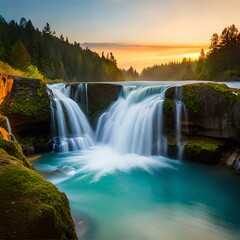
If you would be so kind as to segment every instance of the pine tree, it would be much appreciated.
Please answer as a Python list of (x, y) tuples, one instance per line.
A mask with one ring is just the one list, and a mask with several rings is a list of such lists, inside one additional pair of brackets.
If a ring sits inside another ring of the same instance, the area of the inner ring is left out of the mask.
[(11, 62), (12, 66), (18, 69), (23, 70), (23, 71), (27, 69), (27, 68), (31, 63), (31, 59), (29, 54), (28, 51), (25, 46), (22, 42), (23, 41), (18, 40), (14, 45), (12, 48), (11, 55)]

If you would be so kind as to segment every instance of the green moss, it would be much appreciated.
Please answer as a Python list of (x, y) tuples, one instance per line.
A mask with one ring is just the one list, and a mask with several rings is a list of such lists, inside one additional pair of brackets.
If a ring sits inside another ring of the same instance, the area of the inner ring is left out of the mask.
[(224, 142), (215, 139), (205, 138), (193, 138), (189, 140), (185, 143), (185, 149), (188, 149), (197, 153), (199, 153), (203, 150), (205, 150), (211, 152), (216, 152), (220, 150), (220, 149), (224, 144)]
[(35, 80), (38, 81), (38, 85), (36, 90), (35, 92), (34, 88), (26, 87), (25, 85), (21, 86), (20, 85), (16, 91), (15, 96), (10, 95), (5, 100), (0, 106), (0, 112), (5, 115), (20, 115), (30, 117), (39, 117), (45, 114), (48, 114), (50, 110), (49, 99), (44, 82), (43, 82), (39, 80)]
[(183, 102), (184, 102), (187, 109), (191, 112), (196, 115), (200, 113), (201, 112), (200, 101), (199, 96), (200, 98), (199, 87), (201, 85), (197, 84), (192, 84), (194, 85), (189, 85), (183, 86), (182, 96)]
[(229, 88), (227, 85), (223, 84), (213, 83), (210, 83), (206, 84), (206, 87), (211, 90), (219, 94), (222, 100), (223, 101), (225, 102), (226, 101), (228, 105), (232, 106), (237, 100), (240, 100), (240, 91), (239, 89), (235, 89)]
[(0, 127), (2, 127), (7, 130), (7, 126), (6, 117), (2, 115), (0, 115)]
[(29, 168), (33, 168), (32, 167), (31, 163), (27, 160), (25, 156), (23, 155), (22, 150), (20, 146), (17, 142), (10, 140), (12, 141), (8, 141), (4, 140), (0, 135), (0, 148), (4, 149), (8, 154), (20, 160), (23, 164), (25, 166)]
[[(47, 238), (58, 239), (77, 239), (74, 229), (74, 226), (71, 217), (68, 201), (65, 194), (59, 192), (59, 190), (52, 184), (43, 179), (39, 174), (32, 170), (26, 168), (19, 164), (15, 165), (10, 165), (0, 169), (0, 213), (1, 223), (0, 234), (3, 239), (8, 239), (15, 234), (15, 239), (34, 239), (39, 238), (43, 239)], [(8, 219), (8, 221), (4, 221), (4, 219)]]
[(163, 107), (163, 113), (166, 114), (170, 112), (173, 113), (174, 111), (174, 101), (171, 99), (167, 98), (164, 100)]
[(19, 161), (18, 159), (13, 156), (9, 155), (4, 149), (0, 148), (0, 166), (4, 166), (9, 164), (18, 163)]

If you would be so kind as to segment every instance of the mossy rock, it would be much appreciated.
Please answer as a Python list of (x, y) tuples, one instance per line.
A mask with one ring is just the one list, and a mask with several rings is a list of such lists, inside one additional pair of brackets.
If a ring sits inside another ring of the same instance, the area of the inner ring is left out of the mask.
[(222, 150), (225, 144), (223, 141), (220, 141), (216, 139), (206, 138), (194, 138), (187, 140), (185, 143), (184, 150), (183, 159), (188, 160), (200, 162), (207, 164), (215, 164), (219, 163), (222, 155)]
[(20, 162), (17, 158), (13, 156), (8, 154), (3, 148), (0, 148), (0, 167), (5, 166), (9, 164), (18, 164), (16, 163)]
[(32, 168), (32, 165), (26, 158), (23, 154), (21, 147), (16, 141), (11, 141), (13, 140), (7, 141), (0, 136), (0, 149), (2, 149), (10, 155), (14, 157), (20, 161), (21, 161), (23, 165), (29, 168)]
[(2, 127), (6, 130), (7, 130), (7, 126), (6, 117), (0, 114), (0, 127)]
[(195, 117), (197, 117), (201, 115), (205, 109), (204, 108), (204, 107), (208, 107), (203, 105), (204, 102), (209, 101), (213, 104), (221, 105), (223, 109), (225, 109), (231, 107), (236, 101), (240, 100), (240, 91), (239, 89), (235, 89), (229, 88), (226, 84), (218, 83), (209, 82), (205, 83), (201, 83), (191, 84), (183, 86), (182, 97), (183, 100), (188, 111), (190, 115), (195, 115)]
[(70, 214), (69, 203), (64, 193), (60, 193), (58, 189), (51, 183), (43, 179), (39, 174), (32, 170), (26, 168), (20, 164), (10, 165), (0, 168), (0, 219), (1, 224), (0, 231), (0, 235), (2, 239), (77, 239), (72, 219)]
[(227, 103), (228, 105), (232, 106), (236, 101), (240, 100), (240, 90), (238, 89), (229, 88), (226, 84), (210, 83), (209, 82), (206, 86), (208, 89), (217, 93), (218, 93), (221, 98), (222, 101)]
[(46, 88), (46, 84), (42, 81), (37, 79), (31, 79), (18, 77), (14, 77), (14, 82), (12, 92), (8, 95), (0, 106), (0, 113), (7, 116), (12, 115), (17, 115), (36, 118), (45, 115), (49, 115), (50, 108), (50, 104), (49, 99)]

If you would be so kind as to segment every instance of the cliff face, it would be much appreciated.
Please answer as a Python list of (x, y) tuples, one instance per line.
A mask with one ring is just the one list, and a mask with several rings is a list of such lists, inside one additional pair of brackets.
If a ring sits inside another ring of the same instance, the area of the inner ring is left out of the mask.
[(19, 142), (28, 145), (34, 145), (36, 149), (41, 148), (44, 144), (50, 140), (50, 107), (49, 98), (47, 92), (46, 84), (42, 81), (37, 79), (31, 79), (22, 77), (18, 77), (14, 76), (12, 77), (1, 74), (0, 77), (0, 85), (4, 90), (1, 98), (2, 102), (0, 105), (0, 114), (7, 116), (11, 124), (13, 134), (17, 137)]
[(113, 103), (113, 101), (116, 101), (119, 95), (121, 88), (121, 86), (113, 84), (98, 84), (90, 83), (87, 88), (88, 92), (88, 105), (89, 115), (92, 120), (93, 123), (95, 123), (97, 117)]
[[(226, 85), (220, 84), (209, 83), (201, 86), (185, 86), (183, 89), (183, 99), (186, 104), (187, 109), (189, 113), (188, 116), (188, 125), (190, 130), (190, 134), (232, 140), (240, 142), (240, 90), (228, 88)], [(194, 108), (189, 105), (189, 99), (191, 91), (195, 92), (196, 96), (194, 101), (196, 101)]]
[[(185, 135), (196, 136), (211, 137), (216, 138), (235, 141), (240, 142), (240, 90), (228, 88), (225, 84), (207, 83), (197, 84), (187, 85), (182, 87), (182, 99), (185, 104), (187, 112), (188, 118), (186, 121), (182, 122), (182, 127), (185, 127)], [(167, 91), (166, 95), (168, 99), (174, 99), (175, 88), (171, 88)]]

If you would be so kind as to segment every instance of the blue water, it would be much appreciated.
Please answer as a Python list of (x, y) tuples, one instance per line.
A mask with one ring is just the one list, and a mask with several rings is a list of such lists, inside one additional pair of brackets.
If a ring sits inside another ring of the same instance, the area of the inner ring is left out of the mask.
[(159, 157), (142, 157), (135, 154), (119, 155), (107, 147), (99, 146), (87, 151), (82, 151), (63, 154), (49, 153), (44, 155), (34, 163), (34, 167), (47, 179), (53, 182), (59, 189), (67, 194), (76, 226), (79, 238), (84, 239), (161, 239), (165, 240), (180, 239), (225, 239), (239, 239), (240, 233), (240, 177), (235, 175), (233, 171), (220, 166), (206, 166), (194, 163)]

